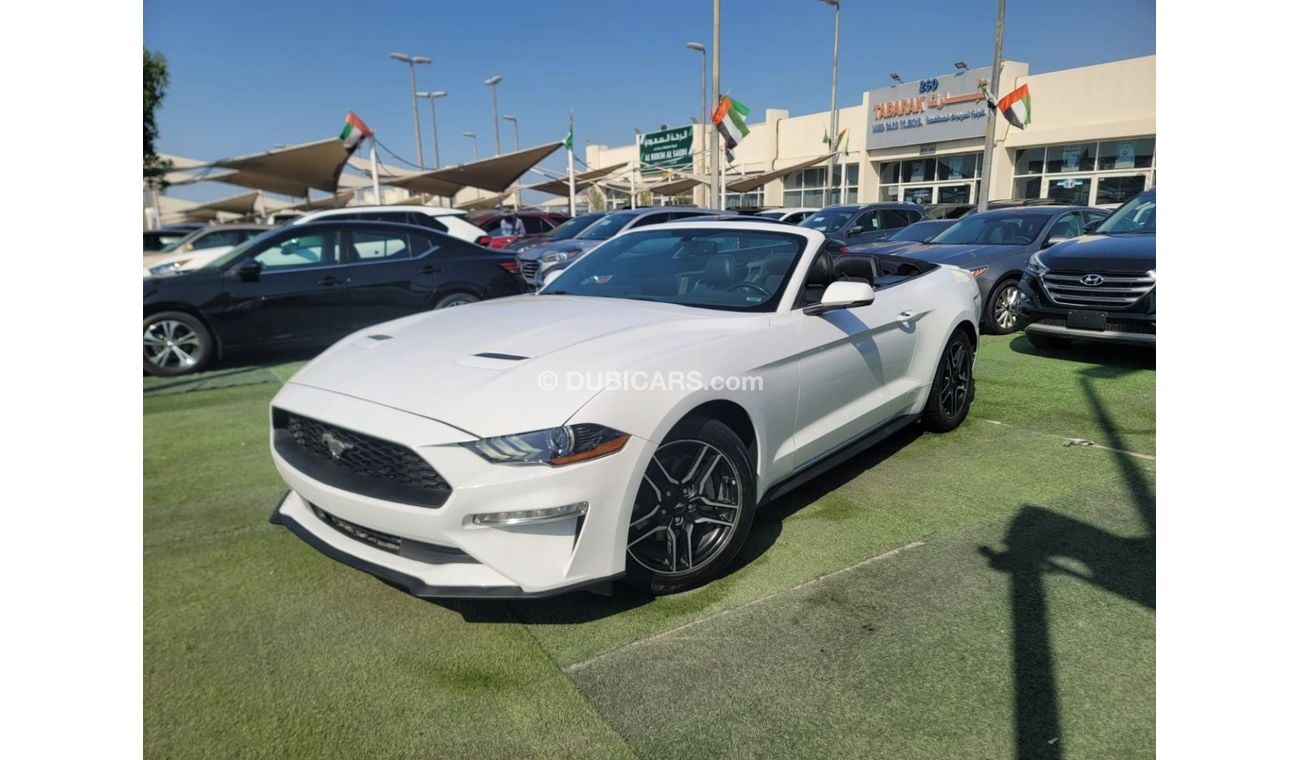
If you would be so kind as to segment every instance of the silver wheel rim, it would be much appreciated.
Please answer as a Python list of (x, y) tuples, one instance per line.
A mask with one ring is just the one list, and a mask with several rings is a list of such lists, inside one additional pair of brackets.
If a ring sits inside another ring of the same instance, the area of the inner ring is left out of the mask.
[(727, 455), (711, 444), (697, 440), (680, 440), (664, 444), (655, 453), (643, 477), (630, 523), (627, 550), (632, 560), (645, 569), (664, 576), (680, 576), (697, 571), (715, 560), (732, 541), (743, 501), (737, 468)]
[(161, 320), (145, 327), (143, 334), (143, 346), (145, 358), (153, 365), (165, 369), (185, 369), (195, 366), (202, 344), (201, 338), (194, 330), (184, 323), (176, 320)]
[(453, 299), (443, 304), (442, 308), (450, 308), (475, 302), (477, 300), (470, 297), (462, 296)]
[(1024, 295), (1014, 283), (1000, 290), (994, 302), (994, 320), (1001, 329), (1008, 330), (1013, 328), (1019, 320), (1017, 309), (1018, 304), (1023, 300)]

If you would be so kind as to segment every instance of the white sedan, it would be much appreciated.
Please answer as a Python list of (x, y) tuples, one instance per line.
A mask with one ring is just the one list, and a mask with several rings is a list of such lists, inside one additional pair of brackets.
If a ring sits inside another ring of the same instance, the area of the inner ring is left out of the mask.
[(816, 230), (775, 223), (682, 222), (627, 231), (591, 251), (535, 293), (424, 313), (361, 330), (342, 340), (297, 373), (272, 400), (271, 448), (275, 466), (290, 488), (271, 518), (333, 558), (424, 597), (529, 597), (606, 585), (617, 577), (655, 593), (671, 593), (704, 583), (722, 574), (745, 540), (757, 508), (912, 423), (942, 433), (961, 424), (974, 394), (972, 369), (980, 310), (978, 287), (968, 271), (907, 258), (847, 254)]

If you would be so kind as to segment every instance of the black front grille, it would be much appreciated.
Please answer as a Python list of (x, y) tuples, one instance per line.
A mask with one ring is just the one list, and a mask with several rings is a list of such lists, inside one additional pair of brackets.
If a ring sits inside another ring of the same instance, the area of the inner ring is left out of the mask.
[[(1042, 281), (1048, 295), (1055, 303), (1066, 306), (1083, 306), (1121, 310), (1131, 307), (1155, 288), (1155, 279), (1146, 274), (1110, 274), (1100, 275), (1088, 272), (1062, 272), (1052, 271), (1042, 275)], [(1085, 279), (1100, 276), (1102, 282), (1096, 285), (1085, 284)]]
[(429, 463), (407, 447), (275, 408), (273, 415), (276, 449), (286, 460), (309, 476), (336, 487), (382, 499), (425, 506), (440, 506), (450, 493), (450, 486)]
[[(1105, 326), (1105, 331), (1155, 335), (1157, 330), (1154, 322), (1138, 320), (1121, 320), (1107, 319)], [(1035, 321), (1036, 324), (1061, 327), (1067, 327), (1065, 318), (1046, 317)]]
[(540, 262), (536, 260), (527, 260), (519, 259), (519, 263), (520, 271), (526, 282), (531, 284), (535, 282), (538, 271), (540, 267)]
[(348, 537), (386, 552), (418, 561), (434, 564), (478, 564), (476, 560), (457, 548), (427, 543), (388, 534), (347, 521), (321, 509), (313, 504), (309, 504), (312, 511), (321, 521)]

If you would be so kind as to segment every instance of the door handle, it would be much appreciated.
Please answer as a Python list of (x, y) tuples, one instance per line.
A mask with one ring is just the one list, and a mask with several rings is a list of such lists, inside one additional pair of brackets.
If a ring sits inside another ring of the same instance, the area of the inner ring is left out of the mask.
[(433, 265), (422, 267), (419, 271), (420, 274), (428, 275), (441, 273), (443, 271), (442, 267)]
[(318, 285), (323, 286), (330, 287), (342, 284), (344, 281), (332, 275), (328, 275), (318, 281)]
[(897, 316), (896, 321), (899, 323), (907, 323), (912, 321), (915, 315), (913, 311), (908, 310), (902, 312)]

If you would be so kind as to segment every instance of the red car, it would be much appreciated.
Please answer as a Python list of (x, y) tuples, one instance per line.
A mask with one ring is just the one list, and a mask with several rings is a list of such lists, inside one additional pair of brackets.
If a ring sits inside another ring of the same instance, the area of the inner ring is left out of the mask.
[[(524, 210), (516, 213), (491, 211), (471, 218), (470, 221), (484, 230), (490, 238), (490, 248), (500, 249), (519, 239), (526, 239), (543, 236), (569, 219), (567, 215), (549, 212)], [(508, 219), (513, 215), (523, 224), (525, 235), (503, 235), (501, 227), (502, 219)]]

